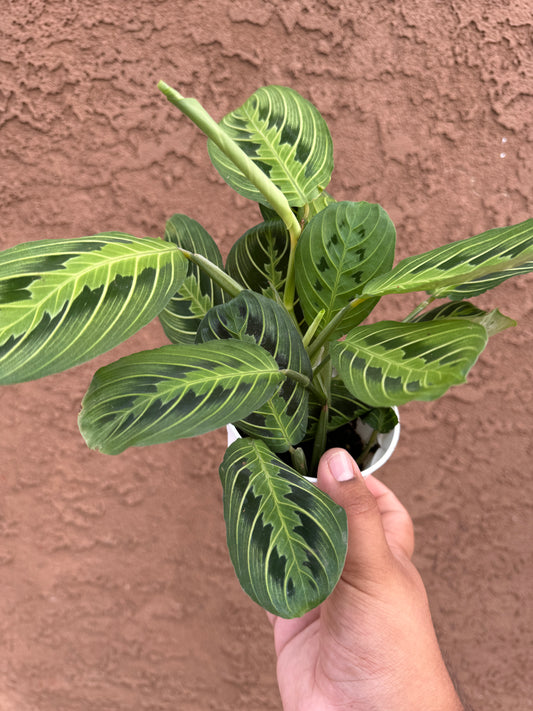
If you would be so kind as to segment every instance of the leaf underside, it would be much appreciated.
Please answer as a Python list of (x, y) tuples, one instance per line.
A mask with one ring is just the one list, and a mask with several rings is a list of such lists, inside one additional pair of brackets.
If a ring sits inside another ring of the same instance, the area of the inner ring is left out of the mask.
[(43, 240), (19, 245), (0, 253), (0, 384), (8, 384), (35, 379), (73, 367), (109, 350), (129, 337), (158, 315), (183, 279), (187, 268), (185, 257), (173, 246), (159, 239), (139, 238), (114, 232), (74, 239)]
[[(225, 131), (283, 193), (291, 206), (302, 206), (314, 199), (329, 184), (333, 167), (333, 147), (327, 124), (314, 106), (295, 91), (286, 87), (271, 85), (259, 89), (239, 108), (225, 116), (219, 124)], [(268, 201), (210, 139), (208, 145), (209, 154), (214, 166), (226, 182), (241, 195), (268, 206)]]
[(341, 574), (346, 554), (347, 530), (345, 511), (326, 495), (274, 455), (262, 441), (245, 438), (233, 443), (226, 452), (220, 471), (222, 484), (228, 547), (236, 573), (243, 588), (253, 600), (270, 612), (286, 618), (298, 617), (319, 604), (331, 593)]
[(486, 345), (487, 333), (483, 326), (465, 319), (451, 318), (427, 323), (402, 323), (386, 321), (353, 329), (344, 340), (330, 344), (333, 363), (350, 392), (368, 404), (377, 407), (400, 405), (413, 400), (432, 400), (444, 394), (449, 387), (465, 382), (467, 374)]
[(108, 454), (117, 454), (129, 447), (161, 443), (205, 433), (245, 416), (268, 400), (279, 387), (284, 378), (272, 356), (255, 344), (227, 341), (188, 345), (172, 345), (127, 356), (98, 370), (84, 398), (79, 419), (80, 430), (89, 446)]

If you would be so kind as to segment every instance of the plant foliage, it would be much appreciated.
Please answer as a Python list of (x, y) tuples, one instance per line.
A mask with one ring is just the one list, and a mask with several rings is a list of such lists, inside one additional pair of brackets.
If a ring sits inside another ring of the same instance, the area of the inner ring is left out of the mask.
[[(414, 400), (433, 400), (464, 381), (491, 336), (516, 323), (496, 310), (484, 311), (468, 301), (509, 278), (533, 271), (533, 219), (483, 232), (393, 264), (396, 234), (391, 220), (382, 206), (363, 201), (337, 201), (325, 191), (333, 171), (333, 147), (327, 125), (317, 109), (293, 89), (266, 85), (217, 123), (195, 99), (188, 99), (160, 81), (161, 92), (206, 134), (212, 164), (233, 190), (259, 204), (262, 220), (235, 240), (225, 264), (214, 240), (197, 221), (177, 213), (168, 220), (163, 240), (113, 232), (75, 239), (55, 239), (24, 243), (0, 253), (0, 384), (23, 382), (71, 368), (113, 348), (157, 316), (171, 344), (127, 356), (98, 369), (83, 400), (78, 426), (88, 445), (107, 454), (205, 433), (234, 422), (243, 436), (228, 449), (220, 469), (229, 552), (243, 589), (264, 608), (284, 617), (296, 617), (322, 602), (334, 588), (344, 564), (347, 537), (345, 512), (301, 474), (312, 474), (330, 434), (359, 418), (377, 433), (390, 431), (398, 421), (393, 407)], [(402, 321), (365, 322), (381, 297), (426, 291), (427, 298)]]

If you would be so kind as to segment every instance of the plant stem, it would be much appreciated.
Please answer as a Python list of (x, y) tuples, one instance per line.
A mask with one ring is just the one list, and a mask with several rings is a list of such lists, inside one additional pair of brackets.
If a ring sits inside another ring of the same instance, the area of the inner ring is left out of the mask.
[(324, 367), (329, 363), (331, 359), (331, 355), (329, 354), (323, 358), (320, 362), (313, 370), (313, 377), (315, 378), (319, 374), (323, 367)]
[(328, 418), (329, 412), (327, 403), (322, 407), (315, 437), (310, 467), (311, 476), (316, 476), (316, 469), (317, 471), (319, 461), (326, 448)]
[(405, 323), (412, 322), (417, 315), (436, 299), (436, 296), (431, 295), (416, 307), (403, 321)]
[(308, 353), (311, 358), (315, 355), (326, 342), (347, 313), (351, 309), (357, 306), (368, 298), (367, 296), (362, 296), (354, 299), (337, 313), (320, 333), (310, 347)]
[(377, 430), (373, 430), (368, 442), (361, 453), (357, 460), (358, 465), (362, 468), (364, 468), (364, 462), (370, 451), (377, 441), (378, 434)]
[(219, 125), (196, 99), (184, 97), (164, 82), (159, 80), (158, 87), (168, 100), (193, 121), (207, 137), (211, 139), (257, 189), (261, 193), (283, 221), (287, 228), (291, 237), (291, 250), (293, 240), (297, 240), (301, 231), (299, 223), (282, 191), (277, 187), (255, 163)]
[(244, 288), (230, 276), (225, 272), (209, 260), (203, 256), (189, 251), (182, 248), (178, 248), (186, 258), (193, 262), (209, 275), (212, 280), (233, 297), (237, 296)]
[(296, 247), (300, 234), (300, 228), (298, 225), (298, 232), (292, 231), (290, 227), (286, 225), (289, 231), (290, 241), (290, 250), (283, 298), (283, 302), (286, 309), (296, 322), (294, 312), (295, 282), (295, 255)]
[(326, 398), (323, 392), (316, 387), (311, 381), (312, 380), (303, 374), (293, 370), (289, 369), (281, 369), (280, 372), (291, 379), (294, 380), (307, 389), (314, 393), (314, 395), (318, 398), (319, 402), (325, 402)]

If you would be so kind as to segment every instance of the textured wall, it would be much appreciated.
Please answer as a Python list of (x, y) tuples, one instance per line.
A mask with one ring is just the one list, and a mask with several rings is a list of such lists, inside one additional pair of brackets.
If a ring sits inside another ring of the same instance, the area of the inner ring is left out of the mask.
[[(397, 224), (400, 257), (531, 215), (533, 108), (530, 0), (298, 0), (108, 0), (2, 0), (0, 19), (0, 248), (31, 239), (74, 236), (117, 228), (138, 235), (160, 235), (168, 215), (184, 211), (202, 222), (226, 252), (257, 211), (228, 190), (210, 167), (203, 139), (155, 90), (159, 77), (201, 100), (217, 117), (238, 106), (262, 83), (290, 84), (317, 104), (330, 124), (336, 147), (336, 172), (330, 189), (337, 198), (380, 201)], [(279, 708), (269, 628), (263, 614), (240, 591), (226, 554), (217, 467), (223, 448), (223, 435), (130, 451), (115, 459), (87, 451), (76, 429), (76, 412), (95, 367), (135, 350), (165, 343), (160, 327), (154, 323), (113, 353), (61, 375), (1, 390), (0, 400), (0, 711), (196, 711), (202, 709), (262, 711)], [(531, 587), (531, 463), (533, 312), (532, 277), (522, 277), (477, 300), (479, 304), (498, 305), (520, 325), (495, 337), (466, 385), (436, 403), (404, 406), (402, 443), (381, 476), (399, 493), (413, 515), (418, 536), (416, 559), (426, 581), (443, 645), (467, 698), (478, 710), (533, 709), (524, 672), (531, 647), (527, 602)], [(417, 299), (382, 302), (380, 315), (403, 316)]]

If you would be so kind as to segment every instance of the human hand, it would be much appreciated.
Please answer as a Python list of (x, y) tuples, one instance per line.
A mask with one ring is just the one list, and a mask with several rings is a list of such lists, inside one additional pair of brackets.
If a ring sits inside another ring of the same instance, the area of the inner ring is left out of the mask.
[(331, 449), (322, 456), (318, 471), (318, 486), (346, 510), (348, 521), (348, 553), (343, 573), (334, 591), (322, 605), (297, 619), (287, 620), (268, 614), (274, 629), (275, 648), (278, 657), (277, 674), (284, 711), (342, 711), (464, 711), (443, 661), (435, 634), (424, 585), (411, 560), (414, 547), (413, 525), (408, 513), (392, 492), (382, 483), (371, 476), (365, 481), (354, 461), (344, 449)]

